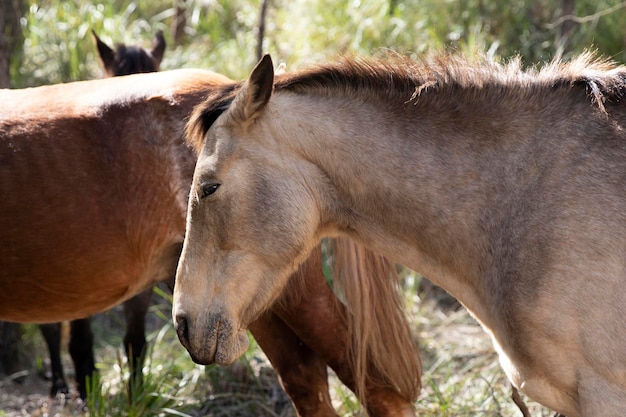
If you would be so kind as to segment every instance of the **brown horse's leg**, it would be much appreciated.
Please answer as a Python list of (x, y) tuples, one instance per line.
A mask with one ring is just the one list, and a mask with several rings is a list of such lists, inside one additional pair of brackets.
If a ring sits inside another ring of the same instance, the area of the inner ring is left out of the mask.
[(68, 395), (69, 391), (64, 375), (60, 352), (61, 336), (61, 323), (49, 323), (47, 324), (41, 324), (39, 327), (48, 348), (50, 358), (52, 379), (52, 384), (49, 396), (54, 397), (59, 393)]
[(124, 338), (124, 346), (130, 369), (130, 379), (128, 389), (131, 396), (133, 392), (133, 388), (143, 383), (142, 367), (144, 362), (146, 341), (145, 334), (145, 322), (146, 316), (150, 303), (153, 291), (152, 286), (150, 288), (131, 298), (123, 303), (123, 308), (126, 325), (126, 332)]
[(336, 417), (337, 415), (331, 405), (327, 376), (327, 366), (307, 345), (303, 343), (287, 325), (276, 315), (272, 312), (268, 311), (248, 327), (255, 339), (267, 356), (280, 378), (284, 389), (290, 397), (299, 416), (314, 417)]
[[(318, 250), (312, 254), (306, 262), (300, 268), (303, 280), (302, 287), (295, 286), (288, 288), (282, 301), (275, 304), (274, 310), (295, 333), (332, 368), (344, 384), (354, 391), (354, 375), (348, 356), (348, 345), (349, 337), (345, 320), (345, 308), (336, 299), (326, 282), (322, 273), (321, 260), (321, 252)], [(402, 397), (389, 386), (377, 380), (375, 370), (370, 370), (366, 387), (366, 396), (368, 412), (371, 416), (411, 416), (415, 415), (413, 403)], [(299, 294), (292, 297), (288, 296), (289, 290), (299, 288)]]
[(93, 348), (93, 334), (91, 330), (91, 317), (74, 320), (70, 322), (70, 336), (69, 351), (75, 367), (75, 375), (78, 391), (81, 399), (86, 399), (87, 395), (87, 387), (86, 389), (87, 378), (92, 376), (96, 369)]

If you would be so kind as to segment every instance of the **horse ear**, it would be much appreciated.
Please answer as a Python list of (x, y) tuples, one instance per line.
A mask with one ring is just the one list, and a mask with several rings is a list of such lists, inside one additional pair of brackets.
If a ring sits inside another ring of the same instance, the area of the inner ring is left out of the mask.
[(95, 31), (92, 29), (92, 35), (96, 44), (99, 54), (100, 58), (102, 62), (106, 72), (111, 72), (112, 67), (114, 62), (114, 52), (107, 44), (100, 40)]
[(155, 63), (155, 66), (158, 68), (162, 60), (166, 46), (165, 37), (164, 39), (163, 31), (159, 30), (155, 35), (152, 41), (152, 45), (151, 54)]
[(231, 115), (237, 122), (245, 122), (250, 120), (258, 114), (268, 102), (272, 94), (274, 78), (274, 73), (272, 61), (270, 55), (266, 54), (257, 64), (254, 68), (249, 78), (243, 85), (241, 89), (235, 98), (230, 108)]

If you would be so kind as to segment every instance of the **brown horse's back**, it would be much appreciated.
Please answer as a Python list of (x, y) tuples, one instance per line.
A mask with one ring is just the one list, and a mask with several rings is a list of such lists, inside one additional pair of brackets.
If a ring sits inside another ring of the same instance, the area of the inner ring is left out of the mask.
[(230, 80), (210, 72), (180, 70), (19, 90), (0, 90), (0, 188), (3, 194), (0, 212), (0, 319), (27, 322), (45, 322), (84, 316), (106, 309), (137, 293), (152, 283), (173, 276), (184, 233), (186, 202), (195, 157), (183, 144), (181, 138), (186, 117), (192, 106), (202, 99), (210, 87)]

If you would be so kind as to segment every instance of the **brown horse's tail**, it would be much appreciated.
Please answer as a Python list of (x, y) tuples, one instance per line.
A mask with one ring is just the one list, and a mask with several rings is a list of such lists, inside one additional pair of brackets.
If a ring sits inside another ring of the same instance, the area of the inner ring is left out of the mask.
[[(351, 336), (349, 353), (354, 372), (356, 394), (361, 400), (363, 407), (367, 409), (366, 385), (376, 384), (394, 389), (402, 397), (411, 402), (416, 400), (421, 388), (421, 363), (418, 349), (405, 314), (404, 305), (399, 286), (399, 281), (394, 264), (384, 257), (376, 254), (347, 238), (340, 238), (335, 240), (334, 249), (333, 281), (335, 292), (346, 302), (348, 331)], [(373, 378), (365, 379), (368, 375)]]

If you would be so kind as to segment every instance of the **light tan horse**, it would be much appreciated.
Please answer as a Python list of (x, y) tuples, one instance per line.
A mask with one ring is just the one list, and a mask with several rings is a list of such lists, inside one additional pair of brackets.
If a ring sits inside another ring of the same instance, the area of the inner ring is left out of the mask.
[[(192, 187), (183, 253), (178, 269), (173, 312), (181, 341), (192, 354), (206, 362), (230, 362), (245, 349), (241, 336), (248, 323), (260, 314), (289, 281), (289, 275), (323, 236), (346, 235), (420, 272), (452, 293), (474, 314), (492, 338), (503, 367), (512, 383), (531, 398), (570, 417), (617, 417), (626, 414), (626, 130), (626, 70), (585, 54), (569, 63), (555, 62), (539, 70), (522, 70), (518, 61), (505, 64), (444, 56), (416, 62), (393, 56), (383, 59), (345, 59), (274, 79), (270, 57), (263, 58), (245, 83), (228, 89), (196, 109), (188, 127), (188, 137), (200, 152)], [(364, 278), (345, 297), (359, 300), (362, 292), (377, 292), (378, 282)]]
[[(87, 316), (118, 304), (153, 284), (173, 277), (184, 238), (186, 208), (196, 157), (182, 139), (186, 120), (192, 109), (214, 90), (234, 82), (211, 71), (177, 70), (16, 90), (0, 90), (0, 302), (0, 319), (21, 322), (50, 322)], [(330, 365), (352, 390), (361, 383), (354, 373), (349, 357), (351, 343), (345, 317), (348, 313), (337, 301), (323, 277), (319, 247), (294, 275), (294, 283), (274, 306), (249, 327), (277, 371), (299, 414), (303, 416), (337, 416), (330, 401), (326, 364)], [(394, 416), (402, 410), (410, 410), (419, 389), (419, 374), (408, 383), (378, 377), (378, 366), (397, 369), (403, 359), (392, 355), (382, 366), (370, 360), (365, 364), (367, 385), (364, 395), (375, 415)], [(350, 242), (343, 242), (340, 246), (368, 258)], [(371, 263), (355, 273), (376, 273)], [(382, 317), (379, 324), (393, 328), (394, 323), (387, 324)], [(389, 341), (392, 353), (395, 342)], [(294, 287), (299, 294), (293, 298)]]

